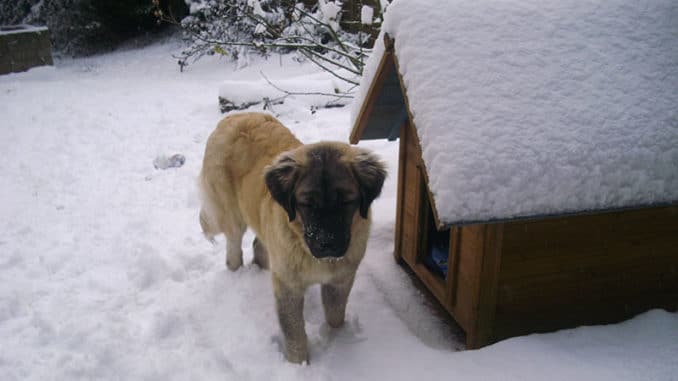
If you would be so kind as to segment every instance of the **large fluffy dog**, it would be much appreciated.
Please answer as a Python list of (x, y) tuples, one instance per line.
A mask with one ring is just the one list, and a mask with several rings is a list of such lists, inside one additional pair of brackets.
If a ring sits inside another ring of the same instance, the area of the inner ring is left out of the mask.
[(357, 268), (364, 255), (370, 222), (369, 206), (380, 193), (386, 173), (383, 163), (369, 151), (336, 142), (326, 142), (304, 145), (276, 119), (269, 115), (258, 113), (246, 113), (229, 116), (222, 120), (207, 142), (200, 181), (203, 198), (200, 220), (205, 236), (210, 239), (223, 232), (227, 239), (226, 266), (234, 271), (242, 265), (242, 237), (247, 227), (253, 229), (257, 237), (254, 243), (255, 263), (271, 269), (278, 317), (285, 342), (285, 356), (289, 361), (298, 363), (308, 360), (307, 341), (303, 316), (304, 292), (309, 285), (320, 283), (326, 322), (334, 328), (343, 324), (346, 304)]

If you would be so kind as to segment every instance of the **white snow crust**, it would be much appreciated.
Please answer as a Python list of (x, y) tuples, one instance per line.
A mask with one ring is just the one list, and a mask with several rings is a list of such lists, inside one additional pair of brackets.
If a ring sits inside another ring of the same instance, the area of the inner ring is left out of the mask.
[[(395, 39), (395, 50), (423, 151), (423, 155), (441, 223), (449, 224), (678, 202), (678, 8), (673, 0), (632, 1), (487, 1), (395, 0), (388, 8), (382, 30)], [(353, 122), (370, 84), (383, 46), (377, 47), (369, 62), (353, 112)], [(380, 36), (376, 44), (384, 45)]]
[(372, 7), (365, 5), (363, 5), (361, 9), (361, 23), (364, 25), (371, 25), (373, 22), (374, 9)]
[[(349, 104), (351, 99), (340, 95), (346, 93), (352, 85), (339, 79), (327, 72), (321, 72), (313, 74), (308, 74), (298, 77), (276, 79), (275, 81), (262, 77), (258, 80), (251, 80), (231, 79), (223, 81), (219, 87), (219, 97), (226, 99), (237, 105), (259, 103), (266, 98), (270, 101), (301, 101), (306, 104), (318, 107), (322, 107), (328, 104), (339, 105)], [(347, 77), (351, 76), (347, 72), (339, 74)]]
[[(37, 26), (22, 24), (24, 25), (15, 25), (6, 27), (8, 29), (0, 30), (0, 35), (6, 35), (33, 32), (47, 31), (49, 28), (42, 26)], [(9, 29), (10, 28), (17, 28), (15, 29)]]
[[(335, 330), (325, 325), (319, 288), (311, 288), (306, 295), (305, 316), (311, 355), (310, 366), (287, 364), (280, 351), (280, 338), (269, 273), (251, 265), (253, 236), (247, 233), (244, 246), (246, 266), (233, 274), (224, 267), (225, 241), (219, 236), (215, 247), (202, 238), (198, 221), (199, 199), (195, 185), (207, 138), (220, 118), (217, 101), (219, 84), (225, 79), (258, 82), (262, 71), (274, 82), (292, 77), (313, 83), (318, 70), (283, 56), (283, 62), (254, 60), (242, 71), (211, 56), (179, 73), (173, 56), (181, 47), (171, 43), (88, 58), (55, 62), (57, 66), (0, 76), (0, 287), (0, 381), (87, 380), (309, 380), (532, 380), (673, 381), (678, 373), (678, 314), (655, 309), (617, 325), (589, 327), (515, 338), (475, 351), (458, 352), (463, 346), (458, 330), (446, 323), (392, 258), (396, 196), (397, 146), (384, 140), (360, 143), (378, 153), (389, 165), (390, 174), (380, 198), (372, 205), (373, 226), (366, 256), (359, 269), (349, 302), (346, 326)], [(347, 108), (310, 110), (313, 101), (297, 97), (271, 109), (302, 141), (345, 140), (350, 118)], [(181, 152), (187, 159), (182, 167), (156, 171), (153, 166), (154, 157)]]

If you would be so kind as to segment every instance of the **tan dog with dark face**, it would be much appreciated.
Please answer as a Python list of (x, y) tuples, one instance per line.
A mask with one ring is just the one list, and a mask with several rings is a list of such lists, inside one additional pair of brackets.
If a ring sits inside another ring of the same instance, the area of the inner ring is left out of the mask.
[(332, 328), (343, 325), (346, 305), (358, 265), (364, 256), (370, 225), (370, 204), (380, 193), (386, 174), (383, 163), (369, 151), (336, 142), (323, 142), (304, 146), (278, 121), (270, 115), (258, 113), (246, 113), (229, 116), (222, 120), (207, 142), (200, 181), (203, 198), (199, 221), (208, 240), (223, 232), (227, 239), (226, 266), (234, 271), (242, 265), (242, 237), (248, 226), (255, 231), (254, 253), (256, 263), (271, 270), (278, 318), (285, 341), (285, 356), (289, 361), (298, 363), (308, 360), (307, 337), (304, 328), (303, 307), (305, 290), (310, 285), (320, 283), (323, 306), (327, 322)]

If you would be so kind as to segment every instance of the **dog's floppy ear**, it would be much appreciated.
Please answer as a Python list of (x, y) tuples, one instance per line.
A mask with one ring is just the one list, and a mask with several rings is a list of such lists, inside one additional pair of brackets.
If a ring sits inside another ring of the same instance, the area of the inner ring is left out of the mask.
[(356, 148), (357, 152), (353, 160), (352, 167), (354, 174), (359, 184), (361, 198), (360, 203), (360, 214), (363, 218), (367, 218), (369, 208), (372, 202), (380, 195), (386, 174), (385, 164), (374, 154), (368, 150)]
[(265, 181), (268, 189), (274, 200), (284, 208), (288, 215), (290, 221), (294, 220), (296, 216), (296, 204), (294, 196), (294, 191), (299, 172), (300, 166), (294, 159), (289, 152), (281, 154), (272, 164), (265, 169)]

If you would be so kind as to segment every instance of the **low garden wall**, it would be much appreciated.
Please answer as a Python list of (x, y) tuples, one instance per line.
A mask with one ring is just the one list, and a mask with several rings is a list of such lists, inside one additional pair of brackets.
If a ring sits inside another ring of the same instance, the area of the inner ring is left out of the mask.
[(0, 74), (25, 71), (35, 66), (52, 65), (53, 63), (48, 29), (45, 27), (39, 27), (28, 25), (14, 25), (12, 26), (0, 26)]

